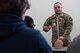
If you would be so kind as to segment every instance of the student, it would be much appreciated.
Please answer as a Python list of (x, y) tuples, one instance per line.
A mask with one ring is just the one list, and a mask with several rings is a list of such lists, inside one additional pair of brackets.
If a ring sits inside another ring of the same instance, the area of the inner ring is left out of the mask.
[(30, 6), (28, 2), (28, 0), (0, 0), (0, 53), (52, 53), (52, 51), (50, 47), (40, 32), (37, 30), (26, 27), (26, 25), (22, 19), (22, 17), (26, 11), (27, 10), (28, 10)]
[(66, 53), (80, 53), (80, 35), (77, 36), (77, 37), (73, 39), (69, 45)]
[(24, 20), (26, 23), (27, 27), (34, 28), (35, 27), (34, 20), (29, 16), (25, 16), (25, 20)]

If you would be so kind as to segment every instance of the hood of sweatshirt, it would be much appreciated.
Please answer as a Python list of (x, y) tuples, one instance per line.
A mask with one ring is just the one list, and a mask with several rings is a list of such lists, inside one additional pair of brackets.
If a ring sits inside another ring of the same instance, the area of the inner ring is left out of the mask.
[(13, 35), (16, 31), (17, 28), (19, 27), (23, 27), (25, 25), (26, 26), (24, 22), (21, 18), (21, 17), (18, 16), (13, 14), (4, 13), (0, 13), (0, 39), (3, 39), (8, 37), (9, 36)]

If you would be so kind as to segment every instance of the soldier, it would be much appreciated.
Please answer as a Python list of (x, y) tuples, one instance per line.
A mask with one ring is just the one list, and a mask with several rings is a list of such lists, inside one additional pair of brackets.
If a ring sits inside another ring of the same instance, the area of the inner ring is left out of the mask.
[(54, 8), (55, 14), (49, 17), (46, 21), (43, 26), (43, 31), (48, 32), (52, 27), (52, 45), (54, 48), (54, 44), (58, 37), (57, 34), (57, 18), (58, 18), (59, 32), (59, 40), (63, 41), (63, 46), (68, 46), (68, 45), (70, 41), (70, 32), (72, 31), (73, 21), (71, 17), (71, 16), (66, 13), (62, 12), (62, 4), (60, 2), (56, 2), (55, 4), (54, 2)]

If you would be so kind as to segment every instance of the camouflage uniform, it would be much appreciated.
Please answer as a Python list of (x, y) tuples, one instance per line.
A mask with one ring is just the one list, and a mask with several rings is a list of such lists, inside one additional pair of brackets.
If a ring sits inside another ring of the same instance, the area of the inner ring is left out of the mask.
[[(70, 41), (70, 32), (72, 31), (73, 21), (70, 15), (67, 14), (62, 12), (60, 15), (59, 19), (58, 17), (59, 22), (58, 20), (59, 24), (59, 36), (63, 36), (64, 38), (63, 42), (63, 46), (68, 46), (68, 45)], [(46, 20), (46, 21), (43, 26), (43, 30), (46, 32), (48, 32), (50, 30), (47, 26), (51, 25), (52, 26), (53, 26), (52, 28), (52, 46), (54, 46), (54, 44), (58, 37), (57, 36), (57, 26), (56, 28), (57, 24), (56, 22), (57, 22), (56, 14), (55, 14), (51, 16)], [(54, 26), (53, 27), (54, 24), (56, 25)]]

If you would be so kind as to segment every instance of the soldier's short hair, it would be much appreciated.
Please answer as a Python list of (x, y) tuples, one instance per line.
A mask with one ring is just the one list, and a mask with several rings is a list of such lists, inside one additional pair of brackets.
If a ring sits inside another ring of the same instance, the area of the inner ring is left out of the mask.
[(54, 5), (57, 4), (63, 5), (59, 2), (55, 2), (57, 3), (54, 3)]
[(18, 10), (22, 8), (24, 8), (29, 9), (30, 5), (29, 6), (28, 0), (0, 0), (0, 11), (5, 11), (14, 10)]

